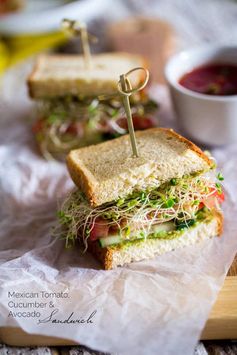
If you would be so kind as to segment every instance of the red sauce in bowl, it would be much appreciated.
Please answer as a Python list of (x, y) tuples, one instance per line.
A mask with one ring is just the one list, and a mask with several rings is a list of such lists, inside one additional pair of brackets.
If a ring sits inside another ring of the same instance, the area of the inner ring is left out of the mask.
[(209, 64), (204, 66), (199, 67), (190, 72), (185, 74), (179, 81), (179, 84), (188, 89), (202, 94), (213, 95), (222, 95), (220, 96), (229, 95), (237, 95), (237, 65), (231, 64)]

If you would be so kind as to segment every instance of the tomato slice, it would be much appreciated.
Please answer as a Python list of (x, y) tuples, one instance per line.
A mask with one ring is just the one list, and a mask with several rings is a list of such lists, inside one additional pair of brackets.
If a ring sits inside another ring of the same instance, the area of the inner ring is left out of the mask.
[(33, 124), (32, 129), (33, 133), (36, 134), (40, 132), (41, 131), (42, 131), (44, 125), (44, 121), (43, 119), (39, 119)]
[(83, 128), (81, 123), (79, 122), (73, 122), (69, 124), (65, 132), (66, 133), (77, 136), (82, 136), (83, 132)]
[(220, 193), (217, 191), (217, 193), (215, 195), (218, 200), (218, 201), (220, 204), (224, 202), (225, 200), (225, 195), (223, 191)]
[[(154, 117), (149, 116), (145, 117), (133, 115), (132, 117), (133, 121), (134, 129), (137, 130), (142, 130), (150, 128), (157, 126), (157, 123)], [(122, 117), (117, 120), (117, 124), (122, 128), (124, 129), (128, 129), (127, 120), (127, 118), (126, 117)]]
[(108, 222), (104, 219), (100, 217), (97, 217), (95, 221), (91, 231), (90, 234), (90, 240), (93, 241), (97, 240), (98, 239), (103, 237), (107, 237), (108, 236), (109, 228)]
[(205, 206), (210, 209), (214, 208), (216, 205), (216, 203), (222, 204), (224, 202), (225, 198), (225, 196), (223, 190), (220, 194), (216, 188), (212, 187), (210, 187), (210, 193), (212, 193), (212, 194), (202, 200), (199, 205), (199, 209), (203, 208)]

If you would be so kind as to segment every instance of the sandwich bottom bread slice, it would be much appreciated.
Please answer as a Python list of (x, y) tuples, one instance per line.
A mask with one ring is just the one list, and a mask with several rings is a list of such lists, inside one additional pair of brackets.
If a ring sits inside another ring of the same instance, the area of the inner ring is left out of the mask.
[(197, 243), (222, 233), (223, 219), (220, 206), (224, 199), (224, 195), (221, 187), (222, 175), (215, 172), (215, 163), (195, 145), (173, 131), (168, 129), (155, 128), (136, 133), (139, 157), (131, 157), (131, 150), (129, 136), (124, 136), (111, 141), (73, 151), (69, 154), (67, 161), (69, 172), (78, 189), (72, 192), (62, 205), (59, 216), (65, 234), (66, 246), (74, 245), (77, 240), (84, 246), (84, 250), (93, 253), (102, 264), (104, 269), (111, 269), (135, 261), (149, 259), (166, 252)]

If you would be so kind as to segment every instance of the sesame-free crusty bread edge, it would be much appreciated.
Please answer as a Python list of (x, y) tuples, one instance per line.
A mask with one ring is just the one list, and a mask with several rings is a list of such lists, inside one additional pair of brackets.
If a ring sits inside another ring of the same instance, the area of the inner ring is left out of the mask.
[[(33, 99), (38, 99), (38, 98), (35, 94), (34, 86), (35, 82), (35, 76), (38, 71), (39, 70), (41, 65), (47, 58), (51, 59), (55, 59), (58, 60), (62, 58), (66, 59), (70, 62), (71, 57), (72, 59), (72, 55), (67, 55), (63, 54), (59, 55), (51, 55), (43, 54), (38, 56), (34, 65), (32, 71), (29, 75), (26, 81), (28, 89), (28, 95)], [(147, 59), (141, 55), (128, 53), (124, 52), (107, 52), (105, 53), (96, 54), (93, 56), (99, 57), (104, 55), (107, 56), (111, 56), (111, 58), (120, 56), (125, 57), (129, 60), (130, 59), (134, 59), (136, 58), (140, 60), (142, 68), (143, 67), (149, 69), (149, 65)], [(143, 71), (137, 72), (138, 77), (140, 77), (140, 83), (143, 79), (143, 72), (141, 72)], [(74, 55), (73, 58), (78, 57), (83, 57), (80, 55)], [(99, 91), (97, 95), (101, 94)], [(45, 96), (47, 99), (47, 92)]]
[[(76, 162), (73, 158), (73, 151), (68, 154), (66, 161), (68, 169), (72, 179), (77, 186), (85, 195), (89, 203), (94, 207), (100, 205), (98, 202), (97, 197), (99, 189), (97, 181), (95, 181), (94, 177), (81, 160)], [(204, 154), (200, 148), (199, 148), (193, 143), (172, 130), (167, 128), (152, 128), (145, 131), (136, 131), (136, 136), (138, 137), (141, 135), (145, 134), (149, 135), (156, 131), (165, 132), (163, 133), (174, 137), (178, 140), (186, 144), (188, 148), (194, 152), (202, 159), (207, 163), (210, 168), (213, 164), (212, 160), (211, 160)], [(123, 136), (109, 141), (110, 147), (111, 145), (118, 146), (123, 143), (127, 136)], [(97, 144), (99, 145), (90, 146), (90, 149), (95, 149), (95, 151), (99, 149), (100, 144), (106, 144), (104, 143)], [(84, 152), (88, 148), (82, 148)]]
[[(95, 256), (105, 270), (110, 270), (128, 263), (132, 262), (134, 257), (138, 261), (149, 259), (162, 254), (170, 251), (175, 249), (170, 247), (167, 243), (167, 251), (161, 248), (159, 251), (159, 246), (160, 240), (148, 239), (150, 240), (139, 241), (139, 249), (141, 249), (141, 254), (139, 251), (137, 256), (132, 249), (134, 247), (137, 252), (138, 247), (131, 244), (130, 246), (126, 246), (126, 250), (120, 247), (111, 247), (101, 248), (98, 243), (94, 242), (90, 242), (88, 246), (88, 250)], [(176, 247), (177, 249), (188, 245), (192, 245), (209, 238), (216, 236), (220, 236), (223, 232), (223, 214), (219, 211), (215, 211), (211, 222), (202, 222), (196, 227), (186, 230), (183, 235), (178, 238)], [(152, 249), (154, 245), (158, 248), (158, 252), (154, 253), (148, 257), (144, 254), (143, 249), (145, 250), (147, 243), (153, 243), (151, 246)], [(185, 239), (185, 243), (182, 244), (182, 238)], [(202, 228), (199, 233), (198, 228)], [(115, 254), (117, 259), (115, 261)]]

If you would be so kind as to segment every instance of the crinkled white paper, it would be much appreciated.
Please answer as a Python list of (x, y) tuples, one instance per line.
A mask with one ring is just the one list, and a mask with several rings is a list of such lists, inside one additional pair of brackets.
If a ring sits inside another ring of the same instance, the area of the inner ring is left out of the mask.
[[(0, 203), (1, 215), (0, 228), (1, 262), (0, 271), (1, 287), (0, 304), (1, 326), (17, 326), (30, 333), (60, 337), (84, 344), (94, 349), (122, 354), (191, 354), (196, 343), (237, 249), (237, 145), (213, 151), (225, 178), (226, 201), (224, 206), (225, 214), (225, 229), (222, 238), (216, 238), (198, 245), (167, 254), (150, 261), (136, 263), (111, 271), (103, 271), (91, 255), (80, 255), (78, 250), (65, 250), (63, 241), (52, 236), (51, 229), (56, 220), (57, 201), (64, 196), (73, 187), (63, 163), (47, 162), (38, 156), (27, 120), (32, 106), (27, 100), (23, 82), (26, 73), (16, 69), (6, 76), (1, 100), (0, 147)], [(166, 124), (174, 126), (170, 113), (166, 90), (162, 88), (153, 88), (153, 94), (163, 102), (160, 113)], [(35, 293), (35, 297), (28, 298), (15, 293)], [(22, 302), (37, 302), (22, 309)], [(73, 319), (84, 320), (86, 323), (69, 323)], [(47, 293), (58, 292), (59, 298), (51, 297)], [(52, 319), (60, 320), (68, 323), (51, 323)], [(30, 317), (21, 315), (25, 312), (33, 312)]]
[[(0, 326), (18, 326), (30, 333), (55, 336), (70, 339), (96, 349), (123, 354), (160, 354), (191, 355), (203, 327), (237, 249), (237, 145), (213, 151), (225, 178), (226, 201), (224, 206), (225, 218), (225, 232), (221, 238), (168, 254), (151, 261), (137, 263), (112, 271), (101, 271), (98, 263), (90, 255), (80, 256), (78, 250), (65, 251), (63, 242), (51, 236), (51, 228), (56, 222), (55, 214), (58, 199), (63, 198), (72, 185), (63, 164), (46, 162), (37, 155), (34, 142), (25, 119), (30, 111), (30, 105), (26, 98), (26, 91), (24, 87), (25, 71), (16, 69), (7, 75), (3, 84), (0, 101), (0, 266), (1, 291), (0, 298)], [(227, 43), (236, 43), (236, 6), (233, 1), (222, 2), (213, 0), (197, 1), (186, 0), (178, 3), (174, 0), (166, 1), (159, 0), (146, 2), (130, 0), (122, 1), (117, 0), (113, 5), (116, 10), (111, 12), (111, 19), (117, 19), (124, 9), (124, 13), (132, 11), (138, 14), (156, 14), (172, 23), (181, 37), (181, 44), (185, 47), (205, 41), (223, 41)], [(162, 104), (160, 111), (162, 125), (175, 127), (165, 89), (153, 88), (153, 92)], [(55, 310), (54, 319), (60, 320), (75, 319), (92, 321), (92, 323), (70, 324), (51, 323), (46, 321)], [(9, 313), (21, 314), (25, 312), (37, 312), (30, 317), (9, 317)], [(21, 297), (17, 298), (15, 293), (35, 293), (33, 298)], [(33, 303), (33, 307), (21, 308), (16, 306), (26, 302)], [(50, 298), (49, 292), (58, 292), (59, 298)], [(106, 12), (104, 20), (109, 20)]]

